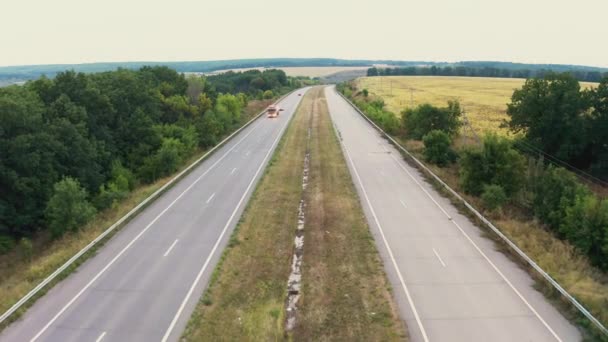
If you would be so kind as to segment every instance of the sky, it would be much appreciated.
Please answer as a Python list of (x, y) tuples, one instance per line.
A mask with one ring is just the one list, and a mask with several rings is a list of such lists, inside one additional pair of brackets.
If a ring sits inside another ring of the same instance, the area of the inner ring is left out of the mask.
[(606, 0), (413, 0), (309, 0), (303, 1), (281, 0), (52, 0), (0, 0), (0, 65), (60, 64), (127, 61), (185, 61), (285, 57), (313, 57), (439, 61), (487, 60), (535, 63), (575, 64), (608, 67), (608, 26), (605, 21), (608, 5)]

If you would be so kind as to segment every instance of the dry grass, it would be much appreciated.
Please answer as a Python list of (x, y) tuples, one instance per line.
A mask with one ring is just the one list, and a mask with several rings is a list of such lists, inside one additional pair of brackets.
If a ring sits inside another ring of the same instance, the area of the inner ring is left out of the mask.
[[(446, 106), (448, 100), (459, 100), (466, 111), (466, 115), (471, 123), (473, 129), (479, 136), (487, 132), (494, 132), (507, 135), (507, 130), (499, 127), (503, 120), (507, 119), (506, 110), (512, 94), (515, 89), (520, 88), (525, 83), (524, 79), (470, 77), (418, 76), (392, 76), (390, 77), (365, 77), (357, 79), (357, 88), (362, 89), (367, 88), (371, 93), (383, 98), (389, 110), (397, 114), (406, 108), (424, 103), (428, 103), (437, 106)], [(594, 87), (595, 83), (581, 82), (582, 87)], [(463, 133), (469, 135), (470, 133), (463, 129)]]
[(303, 269), (303, 288), (297, 327), (293, 334), (296, 339), (308, 341), (380, 341), (401, 340), (405, 338), (405, 329), (397, 314), (379, 256), (377, 252), (337, 139), (333, 129), (324, 97), (318, 97), (313, 111), (311, 153), (310, 184), (305, 199), (307, 204)]
[[(129, 196), (115, 206), (100, 213), (89, 223), (75, 234), (67, 234), (53, 241), (48, 234), (40, 234), (33, 239), (33, 254), (28, 257), (17, 248), (10, 252), (0, 256), (0, 312), (3, 313), (7, 310), (48, 276), (109, 227), (145, 199), (169, 181), (173, 175), (158, 180), (151, 184), (140, 186), (128, 195)], [(251, 101), (244, 113), (243, 118), (249, 120), (263, 109), (271, 100), (265, 101)], [(182, 167), (174, 174), (178, 173), (203, 155), (207, 151), (199, 150), (190, 158), (184, 162)], [(27, 305), (0, 326), (1, 330), (9, 323), (20, 316), (27, 309)], [(74, 266), (63, 273), (62, 277), (66, 276), (89, 256), (94, 254), (94, 251), (82, 257)], [(54, 285), (48, 284), (45, 291)], [(34, 302), (30, 300), (29, 306)]]
[[(300, 110), (292, 120), (273, 157), (264, 176), (260, 181), (222, 258), (216, 269), (202, 300), (198, 303), (182, 338), (189, 341), (244, 340), (278, 340), (284, 337), (284, 317), (287, 281), (290, 270), (290, 261), (293, 248), (293, 240), (297, 219), (297, 208), (302, 195), (301, 178), (306, 145), (307, 123), (306, 112)], [(307, 94), (299, 108), (307, 108), (313, 99)]]
[[(376, 251), (353, 187), (337, 141), (333, 133), (327, 111), (322, 99), (322, 88), (315, 88), (307, 93), (280, 144), (266, 173), (260, 182), (215, 272), (208, 289), (195, 310), (183, 337), (187, 341), (237, 340), (241, 341), (276, 340), (358, 340), (367, 341), (403, 339), (404, 329), (396, 314), (380, 260)], [(284, 329), (287, 286), (297, 222), (297, 209), (303, 194), (301, 183), (308, 131), (314, 113), (312, 130), (310, 176), (306, 199), (307, 203), (303, 263), (303, 287), (296, 329), (292, 334), (286, 334)]]

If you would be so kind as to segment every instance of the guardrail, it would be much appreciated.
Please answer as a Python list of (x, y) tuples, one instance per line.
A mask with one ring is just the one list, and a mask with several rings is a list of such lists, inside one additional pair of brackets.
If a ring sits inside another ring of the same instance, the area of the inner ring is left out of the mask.
[(489, 228), (500, 237), (502, 241), (506, 243), (512, 250), (532, 267), (581, 313), (590, 321), (604, 334), (608, 336), (608, 329), (581, 304), (556, 281), (527, 255), (514, 243), (459, 194), (443, 181), (425, 165), (420, 161), (393, 138), (372, 121), (369, 117), (347, 98), (334, 87), (334, 90), (346, 101), (361, 115), (397, 147), (406, 154), (422, 169), (432, 177), (455, 197), (459, 200), (479, 219)]
[[(264, 114), (265, 110), (258, 114), (207, 152), (170, 180), (160, 188), (141, 202), (134, 208), (121, 218), (109, 227), (86, 246), (73, 256), (16, 303), (4, 313), (0, 317), (0, 325), (26, 303), (47, 285), (58, 277), (64, 271), (73, 264), (83, 255), (89, 251), (107, 236), (117, 228), (121, 227), (123, 224), (134, 217), (151, 202), (155, 200), (167, 190), (180, 180), (186, 175), (195, 167), (231, 139)], [(277, 103), (283, 100), (288, 96), (296, 91), (296, 89), (280, 97), (276, 102)]]

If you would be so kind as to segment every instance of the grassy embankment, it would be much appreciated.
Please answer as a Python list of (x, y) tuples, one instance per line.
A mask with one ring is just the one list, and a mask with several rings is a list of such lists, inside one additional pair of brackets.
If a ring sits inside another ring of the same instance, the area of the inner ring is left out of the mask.
[[(405, 329), (397, 315), (380, 259), (377, 253), (337, 140), (334, 134), (321, 88), (308, 91), (255, 192), (213, 276), (209, 287), (197, 307), (184, 334), (184, 340), (345, 340), (396, 340), (405, 338)], [(303, 195), (306, 203), (306, 214), (302, 277), (303, 286), (299, 303), (296, 329), (291, 333), (285, 333), (285, 304), (297, 219), (297, 208)], [(305, 194), (302, 189), (302, 175), (309, 127), (311, 131), (309, 183)]]
[[(599, 319), (608, 326), (608, 275), (591, 265), (588, 259), (567, 242), (559, 239), (528, 213), (522, 212), (521, 208), (507, 205), (501, 212), (492, 212), (481, 210), (505, 234)], [(506, 114), (506, 105), (513, 91), (511, 87), (523, 84), (523, 80), (484, 78), (440, 77), (384, 77), (382, 91), (373, 87), (377, 80), (372, 81), (368, 78), (359, 79), (357, 83), (360, 91), (363, 86), (384, 99), (390, 110), (398, 113), (407, 106), (400, 105), (396, 96), (386, 96), (391, 91), (386, 86), (386, 79), (395, 79), (393, 86), (402, 82), (401, 86), (407, 85), (415, 88), (415, 105), (427, 101), (435, 105), (444, 106), (448, 99), (459, 98), (466, 108), (473, 127), (494, 127), (495, 132), (499, 130), (499, 123)], [(430, 169), (474, 206), (480, 210), (484, 206), (479, 198), (465, 194), (460, 185), (458, 163), (443, 168), (427, 163)], [(400, 143), (420, 160), (424, 160), (423, 155), (424, 146), (421, 141), (409, 140), (399, 137), (395, 137)], [(539, 288), (549, 296), (561, 302), (561, 297), (547, 285)], [(590, 324), (572, 309), (568, 314), (584, 326)], [(487, 114), (472, 116), (474, 107), (487, 109)], [(406, 93), (409, 100), (409, 90), (400, 90), (402, 98)], [(595, 85), (592, 83), (581, 83), (587, 88)], [(530, 270), (531, 274), (540, 279), (534, 270)], [(495, 118), (484, 122), (486, 116)], [(569, 304), (564, 304), (563, 308), (570, 308)], [(496, 236), (489, 233), (490, 238)], [(397, 94), (394, 87), (393, 94)]]
[[(104, 231), (142, 201), (168, 182), (174, 175), (159, 179), (151, 184), (139, 186), (123, 200), (112, 207), (97, 214), (95, 218), (79, 231), (73, 234), (67, 234), (53, 241), (50, 236), (41, 234), (32, 240), (33, 247), (31, 253), (27, 253), (18, 247), (6, 254), (0, 256), (0, 310), (2, 314), (43, 280)], [(259, 101), (255, 100), (249, 102), (242, 119), (243, 125), (272, 102), (271, 100)], [(205, 150), (199, 150), (187, 160), (183, 164), (175, 174), (180, 172), (206, 152)], [(63, 272), (62, 277), (66, 276), (85, 260), (88, 256), (93, 255), (94, 251), (84, 256), (71, 268)], [(27, 309), (27, 304), (24, 308), (12, 315), (8, 322), (12, 321), (18, 317)], [(41, 295), (54, 284), (50, 284), (38, 295)], [(7, 325), (6, 321), (0, 328), (3, 329)], [(34, 300), (30, 300), (30, 305)]]

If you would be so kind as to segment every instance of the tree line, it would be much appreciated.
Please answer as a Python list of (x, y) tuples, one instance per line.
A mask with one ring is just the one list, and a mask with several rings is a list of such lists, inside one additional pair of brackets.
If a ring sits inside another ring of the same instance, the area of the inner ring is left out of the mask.
[(77, 229), (90, 219), (95, 212), (109, 207), (121, 200), (139, 184), (152, 182), (175, 171), (184, 160), (192, 155), (197, 149), (213, 145), (243, 122), (242, 111), (251, 98), (274, 95), (300, 85), (278, 70), (260, 72), (232, 73), (205, 78), (184, 76), (169, 68), (160, 66), (146, 67), (135, 70), (119, 69), (115, 71), (92, 74), (77, 73), (73, 71), (60, 72), (54, 79), (43, 77), (20, 86), (0, 87), (0, 251), (7, 251), (20, 237), (29, 237), (38, 232), (49, 231), (55, 236)]
[[(533, 69), (523, 68), (519, 69), (492, 67), (488, 66), (480, 67), (464, 66), (460, 65), (454, 66), (433, 66), (427, 67), (419, 67), (414, 66), (401, 68), (382, 68), (372, 67), (367, 70), (367, 76), (452, 76), (475, 77), (515, 78), (543, 78), (554, 73), (553, 69), (549, 68), (543, 68)], [(573, 67), (573, 69), (568, 71), (574, 78), (580, 81), (595, 82), (600, 82), (604, 77), (608, 77), (608, 72), (604, 72)]]
[(462, 113), (458, 102), (449, 102), (445, 108), (425, 104), (403, 110), (400, 118), (385, 109), (382, 99), (370, 96), (366, 89), (358, 90), (352, 83), (339, 85), (338, 89), (353, 100), (356, 105), (387, 132), (408, 139), (422, 140), (424, 144), (423, 156), (426, 160), (441, 167), (451, 165), (457, 169), (460, 186), (464, 192), (478, 197), (488, 211), (500, 211), (503, 206), (511, 204), (542, 222), (559, 238), (568, 241), (589, 258), (592, 264), (604, 270), (608, 270), (608, 200), (595, 194), (570, 171), (547, 162), (547, 156), (558, 158), (591, 172), (601, 179), (608, 179), (608, 77), (603, 79), (596, 89), (582, 89), (572, 74), (549, 74), (542, 79), (528, 79), (522, 88), (514, 91), (507, 112), (509, 118), (504, 124), (514, 133), (519, 133), (517, 138), (510, 139), (492, 134), (485, 135), (481, 146), (469, 146), (455, 150), (451, 142), (459, 133)]

